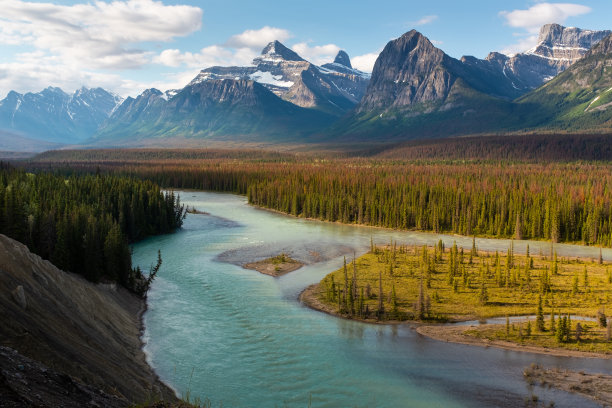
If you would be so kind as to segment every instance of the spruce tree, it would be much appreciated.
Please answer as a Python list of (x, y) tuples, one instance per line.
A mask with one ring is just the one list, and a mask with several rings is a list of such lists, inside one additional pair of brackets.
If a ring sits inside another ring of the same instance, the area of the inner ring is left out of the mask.
[(536, 319), (536, 329), (540, 332), (541, 332), (545, 331), (544, 314), (543, 316), (542, 298), (540, 294), (538, 297), (538, 305)]

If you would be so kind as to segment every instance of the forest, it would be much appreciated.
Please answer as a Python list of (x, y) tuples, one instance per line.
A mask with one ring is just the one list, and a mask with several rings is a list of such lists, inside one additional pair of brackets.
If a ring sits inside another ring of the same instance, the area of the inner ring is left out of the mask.
[(503, 160), (478, 161), (432, 160), (406, 160), (371, 158), (335, 158), (284, 153), (254, 156), (216, 152), (126, 150), (111, 156), (105, 151), (69, 152), (49, 153), (24, 165), (39, 172), (49, 170), (66, 174), (103, 172), (149, 180), (168, 188), (188, 188), (245, 194), (251, 204), (306, 218), (407, 230), (420, 230), (491, 237), (573, 242), (589, 245), (612, 246), (612, 165), (608, 162), (557, 161), (538, 163)]
[[(151, 235), (172, 232), (182, 225), (185, 213), (178, 196), (171, 192), (162, 193), (157, 185), (150, 181), (102, 174), (62, 176), (43, 172), (32, 174), (0, 163), (0, 232), (27, 245), (31, 251), (50, 261), (58, 268), (79, 274), (94, 282), (116, 282), (142, 296), (151, 280), (138, 268), (132, 268), (129, 244)], [(159, 257), (157, 269), (162, 261)]]

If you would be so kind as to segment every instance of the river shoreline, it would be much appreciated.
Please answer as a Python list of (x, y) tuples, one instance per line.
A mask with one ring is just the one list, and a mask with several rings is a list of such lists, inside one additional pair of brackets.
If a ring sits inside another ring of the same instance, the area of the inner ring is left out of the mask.
[[(553, 242), (549, 240), (531, 238), (527, 240), (515, 240), (512, 236), (504, 238), (486, 235), (463, 235), (447, 231), (443, 231), (437, 232), (432, 230), (406, 229), (393, 228), (360, 223), (345, 223), (341, 221), (329, 221), (316, 218), (298, 216), (278, 210), (257, 205), (252, 204), (247, 201), (247, 205), (259, 210), (289, 217), (295, 219), (320, 222), (326, 224), (354, 227), (363, 228), (371, 228), (383, 231), (402, 233), (418, 233), (443, 235), (450, 238), (454, 237), (471, 240), (473, 238), (477, 239), (514, 241), (516, 243), (527, 242), (531, 242), (539, 244), (551, 244), (554, 246), (564, 245), (577, 246), (585, 248), (601, 249), (612, 249), (612, 247), (602, 247), (590, 245), (586, 245), (579, 241), (575, 241)], [(515, 253), (523, 253), (519, 246), (515, 248)], [(570, 259), (577, 258), (588, 258), (578, 256), (574, 257), (570, 256), (565, 256)], [(597, 258), (599, 254), (595, 254), (592, 258), (593, 260)]]
[[(486, 348), (493, 347), (500, 349), (564, 357), (571, 357), (601, 359), (612, 359), (612, 355), (608, 354), (556, 348), (549, 348), (511, 342), (507, 341), (482, 339), (464, 334), (465, 331), (475, 327), (494, 326), (493, 324), (481, 325), (465, 325), (457, 326), (450, 324), (432, 324), (424, 322), (409, 320), (404, 321), (390, 320), (380, 321), (373, 319), (366, 319), (350, 318), (338, 314), (334, 308), (321, 302), (317, 295), (319, 284), (312, 284), (301, 292), (298, 299), (303, 304), (311, 309), (331, 315), (335, 317), (370, 324), (392, 325), (407, 324), (416, 328), (417, 333), (429, 338), (439, 341), (482, 347)], [(450, 323), (458, 323), (465, 321), (478, 320), (472, 316), (467, 316), (459, 319), (455, 319)]]

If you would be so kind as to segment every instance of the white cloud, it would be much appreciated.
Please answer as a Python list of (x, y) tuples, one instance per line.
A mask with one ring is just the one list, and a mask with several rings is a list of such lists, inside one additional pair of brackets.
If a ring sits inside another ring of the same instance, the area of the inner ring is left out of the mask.
[(548, 3), (538, 3), (526, 10), (501, 11), (500, 15), (506, 19), (506, 23), (511, 27), (522, 28), (531, 33), (537, 33), (542, 25), (550, 23), (556, 23), (563, 24), (567, 18), (582, 15), (591, 12), (591, 8), (583, 5), (568, 3)]
[(300, 42), (291, 48), (303, 58), (317, 65), (333, 62), (334, 58), (341, 49), (340, 47), (334, 44), (329, 44), (318, 46), (310, 46), (305, 42)]
[(257, 30), (247, 30), (240, 34), (232, 36), (224, 45), (231, 48), (238, 48), (236, 49), (247, 48), (255, 49), (260, 52), (268, 43), (277, 40), (281, 42), (288, 40), (291, 36), (290, 32), (284, 29), (273, 27), (265, 26)]
[(109, 3), (98, 1), (92, 3), (67, 6), (47, 2), (41, 3), (34, 3), (21, 0), (3, 0), (0, 18), (0, 42), (13, 45), (28, 45), (42, 51), (47, 55), (60, 57), (64, 63), (74, 67), (115, 69), (136, 68), (148, 63), (151, 54), (137, 46), (145, 42), (164, 42), (193, 33), (201, 28), (202, 10), (191, 6), (166, 6), (161, 1), (147, 0), (134, 0), (114, 1)]
[(570, 3), (550, 3), (545, 2), (538, 3), (525, 10), (502, 11), (498, 14), (505, 19), (507, 25), (525, 30), (523, 33), (514, 33), (520, 39), (515, 43), (507, 46), (501, 51), (505, 54), (509, 55), (525, 51), (530, 49), (537, 45), (538, 41), (538, 34), (540, 29), (543, 25), (553, 23), (564, 24), (568, 18), (582, 15), (592, 12), (591, 8), (583, 5)]
[(372, 72), (375, 63), (380, 53), (369, 53), (363, 55), (352, 57), (351, 62), (352, 66), (355, 68), (365, 72)]
[(19, 92), (38, 91), (49, 86), (58, 86), (69, 92), (82, 86), (101, 86), (124, 95), (149, 86), (121, 78), (117, 70), (140, 68), (150, 63), (154, 53), (146, 50), (146, 43), (165, 42), (188, 35), (200, 29), (202, 18), (202, 10), (196, 7), (180, 5), (170, 6), (154, 0), (117, 0), (109, 2), (95, 1), (70, 5), (63, 5), (50, 2), (30, 2), (22, 0), (1, 0), (0, 25), (0, 45), (10, 45), (34, 51), (19, 53), (8, 62), (0, 63), (0, 93), (5, 94), (11, 89)]
[(184, 65), (188, 67), (197, 67), (201, 69), (212, 66), (249, 65), (253, 58), (259, 53), (247, 48), (243, 48), (235, 50), (216, 45), (207, 47), (203, 48), (198, 53), (182, 52), (177, 49), (167, 49), (163, 51), (157, 56), (153, 58), (152, 62), (171, 67), (178, 67)]
[(262, 50), (268, 43), (275, 40), (284, 41), (291, 37), (291, 33), (287, 30), (274, 27), (265, 26), (260, 29), (254, 30), (247, 30), (231, 37), (223, 44), (204, 47), (198, 53), (187, 52), (183, 52), (177, 49), (168, 49), (164, 50), (158, 55), (153, 58), (153, 62), (159, 64), (171, 67), (177, 67), (181, 66), (205, 68), (213, 66), (230, 66), (234, 65), (241, 66), (250, 65), (252, 61)]
[(420, 26), (429, 24), (433, 22), (438, 19), (438, 16), (436, 15), (427, 15), (416, 21), (412, 23), (415, 26)]

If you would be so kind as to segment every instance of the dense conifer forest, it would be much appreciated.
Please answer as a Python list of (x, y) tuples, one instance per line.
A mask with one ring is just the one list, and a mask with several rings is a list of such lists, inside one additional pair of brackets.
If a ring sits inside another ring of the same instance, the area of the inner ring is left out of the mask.
[(146, 288), (147, 280), (138, 268), (132, 268), (129, 244), (151, 235), (171, 232), (183, 225), (184, 211), (178, 197), (171, 193), (162, 193), (157, 185), (150, 181), (101, 174), (64, 176), (41, 172), (34, 175), (2, 164), (0, 171), (0, 232), (25, 244), (35, 253), (55, 264), (58, 268), (80, 274), (92, 281), (116, 282), (141, 295)]
[(79, 159), (79, 152), (61, 152), (54, 158), (50, 153), (27, 164), (31, 168), (69, 172), (94, 172), (98, 170), (147, 179), (165, 187), (198, 189), (231, 192), (246, 195), (252, 204), (301, 217), (402, 229), (411, 229), (468, 235), (581, 243), (591, 245), (612, 246), (612, 166), (607, 162), (555, 162), (537, 163), (496, 160), (474, 162), (446, 160), (424, 161), (400, 161), (395, 159), (310, 157), (286, 154), (246, 157), (242, 155), (227, 156), (211, 153), (184, 152), (184, 158), (178, 159), (175, 153), (149, 151), (151, 159), (143, 161), (143, 150), (118, 152), (114, 157), (103, 150), (97, 160), (95, 151), (87, 151), (87, 159)]

